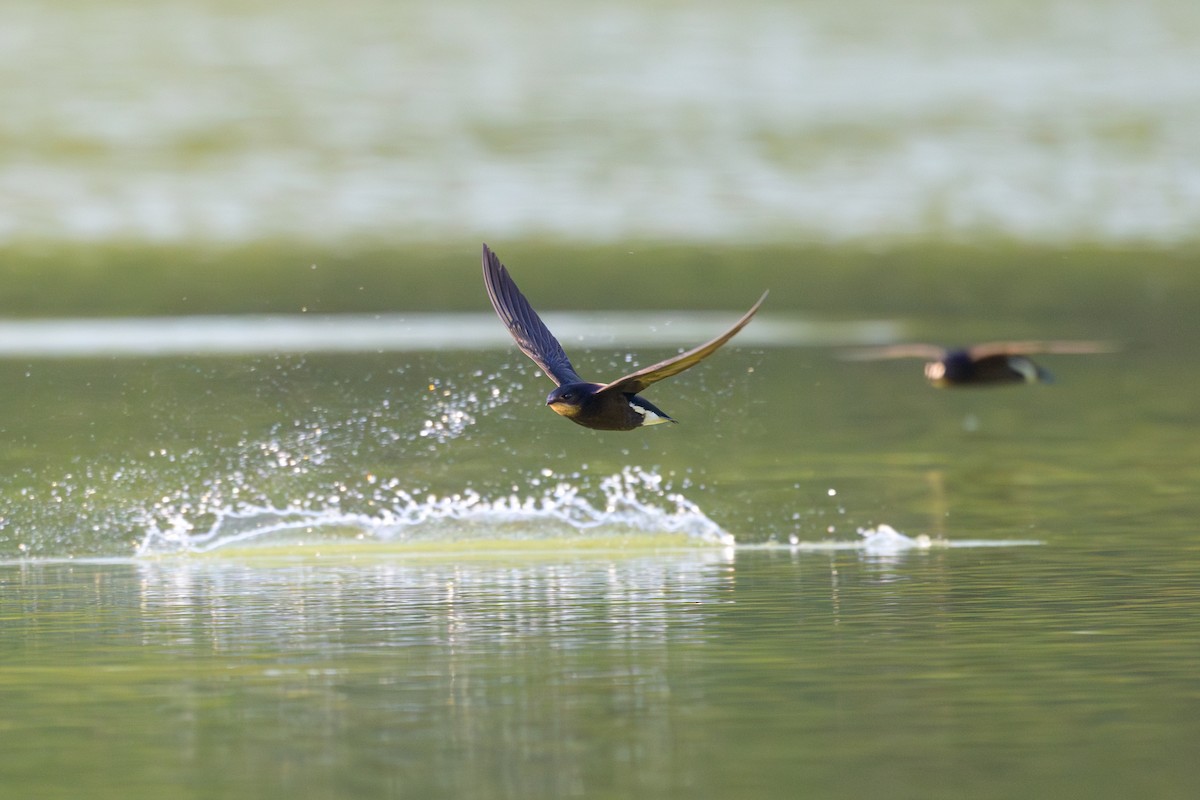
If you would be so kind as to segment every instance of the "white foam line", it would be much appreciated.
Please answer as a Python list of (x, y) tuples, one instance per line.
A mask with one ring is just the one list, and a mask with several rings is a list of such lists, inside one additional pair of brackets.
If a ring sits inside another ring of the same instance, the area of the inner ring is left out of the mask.
[(810, 552), (859, 551), (870, 554), (889, 554), (895, 552), (906, 552), (939, 549), (996, 548), (1040, 546), (1046, 543), (1038, 540), (954, 540), (933, 539), (926, 541), (912, 540), (908, 543), (892, 544), (886, 547), (872, 546), (870, 542), (852, 540), (800, 541), (793, 543), (748, 544), (739, 545), (739, 549), (762, 549)]
[[(498, 349), (513, 347), (508, 333), (494, 315), (481, 313), (423, 313), (419, 314), (271, 315), (227, 315), (131, 318), (0, 320), (0, 357), (56, 358), (114, 356), (224, 355), (320, 352), (385, 352)], [(736, 319), (737, 312), (554, 313), (545, 315), (547, 324), (565, 344), (602, 347), (688, 347), (717, 335)], [(734, 345), (758, 347), (841, 344), (888, 344), (904, 337), (901, 323), (883, 320), (827, 322), (780, 315), (762, 315), (738, 335)]]

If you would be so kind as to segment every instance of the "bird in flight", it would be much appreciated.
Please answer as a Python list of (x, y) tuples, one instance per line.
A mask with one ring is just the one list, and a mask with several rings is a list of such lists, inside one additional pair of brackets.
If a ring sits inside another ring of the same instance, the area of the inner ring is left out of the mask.
[(693, 349), (605, 384), (585, 381), (578, 375), (560, 344), (521, 293), (504, 266), (485, 243), (482, 252), (482, 268), (486, 287), (493, 306), (521, 350), (541, 368), (557, 385), (545, 402), (555, 412), (582, 426), (599, 430), (630, 430), (645, 426), (677, 421), (638, 394), (649, 386), (691, 368), (712, 354), (742, 329), (752, 318), (766, 298), (767, 292), (731, 327), (721, 335)]
[(1053, 375), (1028, 357), (1032, 354), (1044, 353), (1057, 354), (1082, 354), (1112, 352), (1115, 348), (1108, 343), (1093, 341), (1026, 341), (986, 343), (964, 348), (945, 348), (930, 344), (905, 344), (855, 350), (848, 353), (845, 357), (852, 360), (870, 360), (908, 358), (925, 358), (924, 375), (935, 387), (973, 386), (1021, 383), (1053, 383)]

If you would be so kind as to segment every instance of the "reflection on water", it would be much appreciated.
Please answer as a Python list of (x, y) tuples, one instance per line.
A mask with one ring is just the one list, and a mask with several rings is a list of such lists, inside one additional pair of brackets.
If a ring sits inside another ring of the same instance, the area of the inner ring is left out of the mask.
[(1196, 561), (1181, 568), (1167, 549), (1145, 552), (1116, 572), (1106, 558), (1035, 548), (988, 551), (926, 550), (917, 558), (883, 564), (836, 551), (812, 554), (782, 549), (617, 554), (433, 556), (258, 560), (178, 559), (116, 563), (0, 563), (0, 674), (7, 715), (0, 764), (8, 791), (22, 796), (161, 797), (179, 784), (213, 797), (405, 797), (726, 796), (791, 797), (797, 785), (824, 787), (830, 796), (868, 796), (897, 790), (914, 797), (1020, 796), (1031, 778), (1053, 795), (1082, 791), (1090, 797), (1130, 797), (1152, 784), (1173, 797), (1198, 778), (1191, 752), (1199, 716), (1194, 692)]
[[(54, 786), (58, 778), (21, 765), (18, 758), (49, 742), (84, 754), (69, 778), (76, 789), (101, 798), (120, 785), (125, 797), (150, 797), (165, 784), (190, 778), (188, 785), (228, 796), (390, 796), (378, 788), (395, 782), (422, 796), (567, 796), (603, 778), (612, 757), (634, 766), (663, 764), (662, 744), (688, 723), (673, 715), (672, 678), (680, 652), (702, 644), (720, 596), (732, 589), (732, 555), (708, 551), (649, 557), (382, 561), (256, 566), (231, 562), (147, 562), (134, 565), (0, 567), (8, 599), (39, 611), (0, 631), (0, 665), (37, 663), (36, 652), (69, 636), (69, 624), (44, 626), (83, 601), (108, 609), (107, 621), (70, 647), (91, 673), (117, 658), (127, 667), (92, 675), (87, 701), (68, 710), (39, 679), (20, 678), (26, 712), (14, 722), (21, 735), (0, 759), (8, 788)], [(90, 737), (85, 730), (123, 703), (110, 736)], [(625, 728), (619, 742), (603, 743), (604, 731), (614, 722)], [(73, 686), (79, 677), (68, 663), (56, 683)]]
[(352, 14), (328, 4), (269, 0), (247, 8), (230, 3), (25, 2), (7, 3), (0, 71), (6, 113), (0, 123), (0, 193), (10, 201), (0, 219), (0, 241), (25, 238), (253, 240), (276, 236), (410, 238), (557, 236), (593, 240), (899, 239), (997, 234), (1042, 241), (1177, 241), (1194, 239), (1200, 216), (1200, 170), (1192, 148), (1200, 136), (1200, 87), (1192, 76), (1200, 30), (1200, 7), (1189, 0), (922, 2), (697, 3), (629, 2), (546, 6), (540, 2), (355, 3)]
[[(702, 637), (711, 603), (733, 579), (733, 549), (718, 548), (659, 555), (612, 557), (581, 555), (569, 561), (545, 551), (521, 557), (510, 554), (464, 554), (452, 559), (433, 556), (352, 562), (348, 559), (312, 560), (293, 567), (224, 561), (152, 560), (135, 563), (143, 612), (163, 623), (147, 630), (142, 642), (152, 646), (176, 646), (188, 639), (197, 653), (250, 654), (269, 649), (329, 651), (435, 647), (450, 659), (462, 657), (464, 664), (443, 663), (439, 668), (466, 678), (464, 671), (498, 666), (479, 657), (489, 652), (499, 660), (507, 642), (546, 637), (561, 653), (637, 637), (649, 647), (687, 640)], [(198, 632), (193, 626), (197, 615), (220, 622)], [(356, 628), (369, 621), (369, 633)]]

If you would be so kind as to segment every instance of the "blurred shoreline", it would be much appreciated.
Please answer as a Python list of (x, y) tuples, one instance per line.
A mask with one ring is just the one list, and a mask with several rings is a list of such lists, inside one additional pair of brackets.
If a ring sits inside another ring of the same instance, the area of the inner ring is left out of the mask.
[[(1190, 316), (1189, 303), (1200, 289), (1197, 247), (1047, 246), (1022, 242), (926, 243), (880, 247), (857, 243), (829, 246), (771, 244), (710, 246), (693, 243), (637, 242), (601, 246), (549, 241), (489, 240), (544, 311), (725, 311), (753, 301), (760, 290), (771, 289), (768, 311), (795, 312), (830, 320), (890, 318), (900, 309), (909, 316), (991, 320), (1013, 317), (1037, 324), (1085, 318), (1120, 327)], [(47, 242), (0, 246), (0, 320), (228, 314), (384, 314), (412, 312), (485, 312), (489, 309), (479, 273), (479, 241), (456, 241), (434, 244), (360, 242), (326, 246), (299, 241), (264, 241), (243, 245), (192, 242), (180, 244)]]
[(1200, 5), (1184, 0), (1110, 0), (1102, 2), (1000, 0), (971, 6), (940, 0), (895, 6), (861, 0), (804, 3), (621, 2), (596, 6), (537, 2), (355, 3), (353, 7), (261, 0), (249, 5), (210, 0), (156, 5), (109, 0), (101, 3), (10, 3), (0, 41), (0, 84), (6, 107), (0, 135), (0, 244), (26, 241), (244, 244), (298, 238), (327, 248), (358, 241), (551, 240), (603, 245), (630, 241), (890, 247), (932, 242), (1015, 241), (1051, 246), (1194, 246), (1200, 226), (1200, 83), (1194, 79), (1200, 36)]

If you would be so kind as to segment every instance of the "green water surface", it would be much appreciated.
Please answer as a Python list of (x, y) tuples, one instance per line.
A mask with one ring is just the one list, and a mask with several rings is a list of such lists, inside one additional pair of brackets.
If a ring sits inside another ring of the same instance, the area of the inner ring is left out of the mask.
[(0, 569), (3, 592), (0, 669), (5, 745), (0, 761), (6, 791), (45, 797), (480, 797), (813, 797), (883, 795), (893, 797), (1188, 796), (1200, 776), (1191, 755), (1200, 728), (1195, 666), (1195, 562), (1180, 567), (1180, 553), (1156, 547), (1104, 558), (1088, 547), (1047, 547), (994, 551), (953, 550), (892, 559), (763, 552), (417, 559), (259, 565), (239, 562), (7, 565)]
[[(735, 347), (646, 393), (682, 422), (629, 434), (586, 432), (542, 406), (549, 383), (514, 349), (390, 353), (39, 359), (14, 356), (0, 363), (4, 477), (0, 484), (0, 784), (10, 797), (862, 797), (1191, 797), (1200, 784), (1196, 490), (1199, 477), (1195, 302), (1199, 280), (1188, 252), (927, 247), (882, 251), (642, 246), (603, 250), (517, 243), (502, 251), (529, 294), (547, 309), (741, 308), (770, 287), (768, 315), (839, 321), (894, 319), (914, 338), (956, 343), (1000, 338), (1085, 337), (1121, 344), (1111, 355), (1046, 357), (1056, 385), (942, 393), (924, 385), (918, 362), (842, 362), (834, 345)], [(8, 253), (15, 316), (260, 312), (486, 310), (474, 244), (331, 255), (288, 247), (172, 255), (155, 288), (145, 286), (168, 248)], [(541, 498), (560, 481), (603, 510), (603, 480), (632, 467), (663, 482), (641, 500), (660, 506), (675, 492), (739, 541), (738, 548), (668, 544), (654, 530), (621, 530), (599, 547), (573, 528), (517, 519), (484, 531), (418, 527), (420, 547), (365, 529), (334, 531), (337, 548), (269, 539), (204, 555), (136, 556), (149, 528), (182, 519), (198, 535), (246, 505), (378, 514), (385, 482), (414, 495)], [(884, 523), (936, 546), (897, 553), (810, 549), (859, 541), (858, 529)], [(571, 349), (581, 371), (603, 377), (629, 368), (623, 353)], [(1011, 540), (1041, 542), (1011, 547), (944, 547)]]

